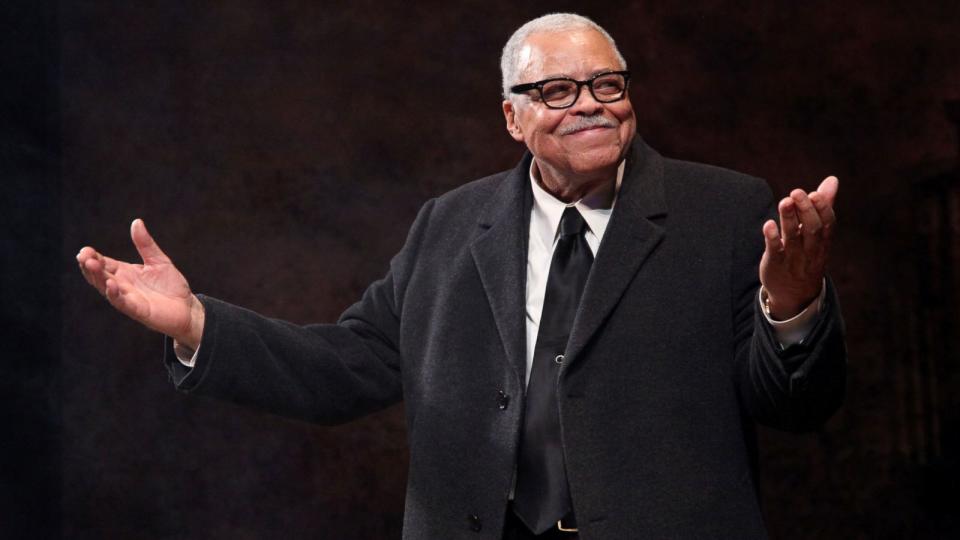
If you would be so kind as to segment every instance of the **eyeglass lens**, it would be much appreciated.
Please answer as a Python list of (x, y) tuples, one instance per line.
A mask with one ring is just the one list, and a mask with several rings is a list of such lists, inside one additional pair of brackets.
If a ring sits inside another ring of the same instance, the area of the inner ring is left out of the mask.
[[(545, 83), (541, 89), (542, 98), (546, 104), (552, 107), (566, 107), (572, 105), (577, 100), (579, 84), (570, 80), (556, 80)], [(616, 101), (621, 98), (625, 90), (626, 84), (624, 76), (620, 74), (605, 74), (597, 77), (589, 84), (591, 92), (596, 100), (600, 102), (607, 102)]]

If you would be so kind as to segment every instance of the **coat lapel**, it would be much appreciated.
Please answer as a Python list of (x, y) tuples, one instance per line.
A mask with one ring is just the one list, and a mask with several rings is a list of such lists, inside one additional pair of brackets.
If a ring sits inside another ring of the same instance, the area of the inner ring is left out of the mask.
[(609, 225), (606, 230), (585, 287), (567, 348), (565, 366), (574, 361), (617, 304), (633, 277), (663, 238), (665, 231), (659, 220), (667, 214), (664, 192), (662, 158), (637, 137), (628, 157), (623, 179)]
[(470, 247), (508, 359), (519, 381), (524, 380), (526, 366), (525, 355), (525, 308), (526, 262), (529, 222), (532, 197), (528, 177), (531, 155), (527, 153), (516, 168), (506, 176), (498, 189), (482, 211), (478, 221), (479, 233)]

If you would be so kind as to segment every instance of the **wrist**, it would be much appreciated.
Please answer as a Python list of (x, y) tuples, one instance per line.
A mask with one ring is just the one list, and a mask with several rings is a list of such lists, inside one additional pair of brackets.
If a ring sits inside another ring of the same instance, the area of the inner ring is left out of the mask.
[(801, 313), (812, 300), (807, 302), (799, 301), (789, 301), (782, 298), (770, 295), (768, 290), (764, 286), (761, 290), (760, 298), (763, 309), (767, 316), (776, 321), (784, 321), (792, 318)]
[(188, 327), (182, 335), (176, 336), (170, 336), (180, 345), (195, 351), (199, 346), (202, 337), (205, 321), (205, 309), (203, 305), (195, 295), (191, 294), (190, 301), (190, 317)]

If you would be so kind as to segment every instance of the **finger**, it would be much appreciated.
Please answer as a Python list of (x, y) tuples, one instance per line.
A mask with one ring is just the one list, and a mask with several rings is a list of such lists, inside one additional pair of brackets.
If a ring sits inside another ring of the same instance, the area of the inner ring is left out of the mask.
[(119, 283), (114, 279), (108, 279), (105, 283), (104, 295), (110, 304), (119, 311), (129, 316), (130, 315), (129, 310)]
[(105, 294), (106, 281), (115, 277), (113, 273), (108, 272), (99, 258), (91, 257), (85, 260), (83, 264), (85, 271), (85, 277), (88, 277), (88, 282), (98, 290), (101, 294)]
[(813, 205), (808, 196), (803, 190), (797, 189), (791, 192), (791, 198), (795, 201), (800, 221), (803, 240), (805, 250), (810, 251), (816, 249), (819, 242), (822, 230), (822, 224), (817, 210)]
[(142, 219), (136, 218), (131, 225), (131, 238), (137, 250), (145, 264), (171, 263), (170, 260), (159, 247), (147, 230), (145, 225)]
[(78, 253), (76, 257), (77, 263), (83, 277), (90, 285), (94, 285), (94, 281), (91, 273), (86, 268), (85, 264), (87, 259), (91, 257), (94, 252), (93, 248), (85, 245)]
[(87, 259), (92, 258), (98, 260), (104, 269), (111, 274), (115, 274), (118, 270), (120, 265), (120, 261), (104, 255), (98, 252), (94, 249), (88, 246), (86, 246), (80, 250), (76, 256), (81, 272), (84, 273), (84, 277), (88, 277), (84, 264)]
[(779, 230), (775, 221), (771, 219), (765, 222), (762, 228), (765, 241), (765, 248), (768, 258), (775, 260), (780, 260), (783, 256), (783, 247), (780, 236)]
[(836, 176), (829, 176), (823, 180), (817, 189), (817, 192), (821, 194), (826, 200), (825, 202), (832, 207), (835, 201), (839, 186), (839, 182)]
[(78, 264), (83, 275), (89, 284), (93, 286), (102, 292), (102, 283), (98, 283), (98, 276), (102, 269), (102, 265), (96, 256), (96, 252), (91, 248), (83, 248), (77, 257)]
[(103, 255), (98, 252), (96, 256), (103, 266), (106, 271), (114, 275), (117, 271), (119, 266), (119, 261), (110, 257)]
[(809, 197), (814, 206), (819, 214), (822, 225), (822, 237), (827, 241), (831, 236), (836, 222), (836, 218), (833, 207), (827, 202), (825, 196), (818, 192), (812, 192)]
[(139, 321), (143, 323), (143, 305), (136, 300), (136, 290), (127, 283), (121, 283), (114, 279), (110, 279), (106, 281), (105, 295), (110, 304), (116, 309), (127, 316)]
[(100, 253), (95, 251), (92, 257), (99, 263), (101, 268), (105, 271), (111, 273), (115, 273), (117, 266), (117, 261), (111, 258), (105, 256)]
[(123, 294), (121, 287), (117, 280), (111, 278), (106, 280), (104, 290), (104, 295), (110, 304), (115, 308), (125, 314), (128, 314), (125, 308), (126, 306), (124, 301)]
[(82, 269), (86, 260), (96, 255), (96, 250), (89, 246), (83, 246), (76, 256), (76, 259), (81, 268)]
[(108, 299), (112, 302), (120, 296), (120, 289), (118, 284), (115, 279), (107, 279), (105, 282), (105, 293)]
[(780, 218), (780, 231), (783, 239), (784, 249), (790, 246), (799, 238), (799, 221), (796, 210), (796, 205), (792, 198), (786, 197), (779, 202), (778, 207)]
[(79, 268), (83, 277), (88, 284), (96, 288), (96, 283), (92, 275), (85, 267), (84, 263), (78, 263)]

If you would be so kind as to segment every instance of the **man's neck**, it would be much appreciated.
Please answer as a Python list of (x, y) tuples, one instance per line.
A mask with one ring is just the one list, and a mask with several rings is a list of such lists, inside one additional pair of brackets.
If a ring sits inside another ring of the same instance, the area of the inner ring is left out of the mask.
[(618, 164), (607, 170), (599, 171), (595, 174), (579, 176), (563, 175), (557, 174), (548, 167), (543, 167), (534, 159), (532, 170), (533, 177), (543, 189), (557, 199), (566, 203), (571, 203), (579, 201), (589, 195), (593, 207), (610, 208), (615, 197)]

